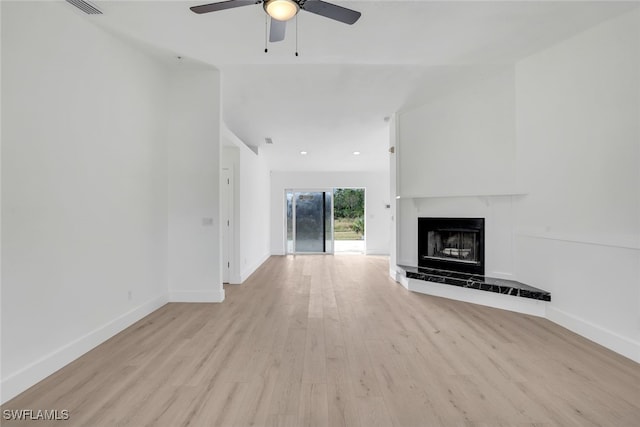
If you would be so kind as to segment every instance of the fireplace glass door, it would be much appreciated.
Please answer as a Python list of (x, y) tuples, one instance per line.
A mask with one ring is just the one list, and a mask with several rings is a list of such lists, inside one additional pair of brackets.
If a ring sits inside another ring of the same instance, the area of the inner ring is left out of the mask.
[(441, 230), (433, 230), (428, 232), (428, 246), (426, 256), (432, 259), (449, 260), (466, 263), (477, 264), (479, 261), (478, 257), (479, 251), (479, 243), (478, 232), (471, 232), (467, 230), (453, 229), (443, 229)]
[(484, 218), (456, 218), (422, 217), (418, 219), (418, 266), (451, 271), (483, 275), (484, 271)]

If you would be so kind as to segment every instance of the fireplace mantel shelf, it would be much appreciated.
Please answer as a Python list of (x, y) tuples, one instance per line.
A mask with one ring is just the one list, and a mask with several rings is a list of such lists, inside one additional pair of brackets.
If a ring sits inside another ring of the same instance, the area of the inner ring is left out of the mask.
[(396, 196), (396, 199), (415, 199), (438, 198), (448, 198), (471, 197), (489, 197), (512, 196), (524, 196), (529, 193), (522, 191), (513, 190), (515, 191), (496, 192), (478, 193), (473, 194), (469, 193), (462, 193), (442, 194), (438, 193), (428, 194), (405, 194)]
[(429, 268), (398, 265), (404, 271), (407, 278), (419, 280), (484, 291), (543, 301), (551, 301), (551, 294), (546, 291), (515, 281), (465, 273), (454, 272)]

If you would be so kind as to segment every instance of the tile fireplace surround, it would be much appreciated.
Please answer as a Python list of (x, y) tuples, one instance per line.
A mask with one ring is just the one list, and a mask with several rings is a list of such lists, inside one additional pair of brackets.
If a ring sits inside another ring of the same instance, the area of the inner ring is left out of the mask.
[(404, 271), (407, 278), (472, 289), (543, 301), (551, 301), (551, 294), (546, 291), (515, 281), (465, 273), (455, 272), (422, 267), (416, 267), (401, 265), (397, 265)]

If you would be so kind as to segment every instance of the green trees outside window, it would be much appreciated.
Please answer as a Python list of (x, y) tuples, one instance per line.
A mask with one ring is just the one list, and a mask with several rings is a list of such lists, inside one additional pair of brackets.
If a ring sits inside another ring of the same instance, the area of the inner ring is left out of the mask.
[(359, 240), (363, 238), (365, 230), (364, 223), (364, 197), (365, 199), (364, 189), (357, 189), (341, 188), (334, 190), (334, 212), (335, 240)]

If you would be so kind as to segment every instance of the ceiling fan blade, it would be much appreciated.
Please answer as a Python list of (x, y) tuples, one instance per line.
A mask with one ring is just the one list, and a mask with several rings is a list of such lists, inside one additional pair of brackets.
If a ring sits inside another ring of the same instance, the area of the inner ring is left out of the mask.
[(286, 21), (281, 21), (271, 18), (270, 22), (271, 20), (269, 35), (269, 42), (276, 42), (283, 41), (285, 37)]
[(257, 0), (229, 0), (220, 2), (207, 4), (192, 7), (189, 9), (195, 13), (200, 14), (223, 10), (233, 8), (251, 5), (258, 4), (262, 2)]
[(301, 9), (325, 17), (350, 25), (355, 23), (360, 17), (362, 13), (320, 0), (308, 0), (302, 4)]

